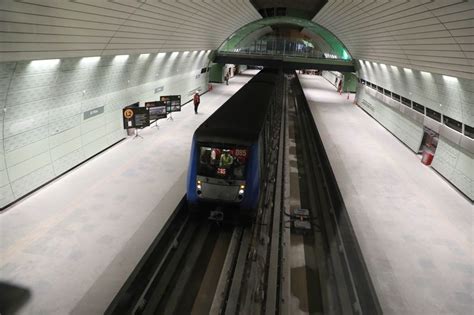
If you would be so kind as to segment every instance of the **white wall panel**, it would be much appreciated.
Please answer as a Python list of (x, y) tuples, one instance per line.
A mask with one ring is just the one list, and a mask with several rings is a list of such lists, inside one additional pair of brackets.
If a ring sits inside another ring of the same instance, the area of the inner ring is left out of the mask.
[[(359, 84), (358, 89), (358, 105), (362, 108), (416, 153), (420, 146), (423, 133), (423, 122), (408, 118), (413, 110), (403, 105), (404, 114), (392, 105), (398, 105), (399, 103), (366, 86)], [(443, 136), (442, 131), (440, 137), (438, 144), (432, 166), (435, 169), (455, 186), (470, 198), (474, 200), (474, 157), (472, 152), (469, 152), (458, 143), (455, 143)], [(434, 79), (424, 81), (428, 90), (436, 84)], [(440, 129), (446, 129), (455, 135), (459, 141), (462, 135), (444, 126)], [(369, 81), (383, 87), (383, 85), (373, 80)], [(474, 141), (474, 140), (465, 138), (466, 141)], [(425, 118), (424, 122), (427, 123)]]
[[(202, 51), (140, 55), (131, 55), (122, 61), (114, 56), (106, 56), (92, 59), (88, 58), (61, 59), (56, 61), (26, 61), (13, 64), (0, 63), (0, 75), (6, 78), (0, 88), (3, 104), (6, 111), (0, 111), (0, 122), (3, 133), (0, 156), (0, 201), (0, 207), (4, 206), (117, 142), (126, 136), (122, 123), (122, 108), (132, 103), (157, 100), (160, 95), (175, 94), (182, 95), (183, 103), (191, 98), (190, 91), (199, 90), (206, 91), (208, 81), (207, 74), (201, 74), (201, 69), (209, 64), (208, 52)], [(104, 112), (92, 117), (84, 116), (85, 111), (101, 108)], [(155, 88), (163, 86), (163, 90), (155, 95)]]
[(396, 93), (410, 99), (442, 114), (450, 117), (471, 126), (474, 126), (474, 86), (472, 80), (452, 77), (448, 77), (434, 73), (403, 68), (389, 65), (366, 61), (359, 61), (357, 65), (359, 77)]
[(435, 156), (433, 160), (432, 167), (435, 169), (469, 197), (474, 200), (474, 155), (464, 150), (457, 144), (452, 142), (444, 137), (440, 137)]
[[(392, 64), (399, 66), (454, 76), (474, 80), (473, 44), (474, 32), (474, 1), (375, 1), (359, 1), (330, 0), (312, 20), (325, 27), (334, 33), (347, 47), (353, 58)], [(431, 58), (422, 58), (427, 55)]]

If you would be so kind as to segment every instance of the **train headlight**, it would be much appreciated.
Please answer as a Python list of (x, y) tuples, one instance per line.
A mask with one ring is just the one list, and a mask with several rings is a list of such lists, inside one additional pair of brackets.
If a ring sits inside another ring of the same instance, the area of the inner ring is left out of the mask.
[(239, 192), (240, 195), (243, 195), (244, 194), (244, 190), (242, 189), (240, 189)]
[(196, 186), (196, 192), (199, 196), (202, 192), (201, 188), (202, 190), (201, 182), (202, 181), (198, 180)]

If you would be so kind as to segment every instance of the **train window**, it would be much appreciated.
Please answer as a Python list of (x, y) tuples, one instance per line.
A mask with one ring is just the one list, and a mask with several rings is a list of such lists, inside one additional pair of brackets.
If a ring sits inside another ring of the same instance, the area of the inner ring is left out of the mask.
[(441, 113), (440, 113), (429, 108), (426, 108), (426, 115), (431, 118), (439, 122), (441, 122)]
[(364, 79), (360, 79), (360, 83), (364, 85), (366, 84), (366, 81)]
[(383, 88), (379, 86), (377, 86), (377, 91), (381, 93), (383, 93)]
[(453, 129), (459, 132), (462, 132), (462, 123), (449, 117), (445, 116), (444, 115), (443, 120), (444, 124)]
[(466, 136), (472, 139), (474, 139), (474, 128), (468, 125), (464, 125), (465, 128), (464, 133)]
[(221, 146), (208, 146), (202, 145), (200, 148), (200, 155), (198, 169), (198, 175), (209, 177), (239, 180), (245, 179), (245, 170), (249, 151), (248, 148)]
[(401, 100), (402, 104), (407, 105), (405, 106), (411, 107), (411, 100), (407, 98), (403, 97), (401, 97)]
[(425, 109), (424, 106), (415, 102), (413, 102), (413, 109), (423, 114), (425, 113)]
[(201, 74), (206, 72), (207, 70), (207, 68), (202, 68), (201, 70)]
[(396, 101), (400, 102), (400, 95), (397, 94), (392, 92), (392, 99), (396, 100)]
[(391, 91), (390, 91), (386, 89), (384, 89), (384, 95), (391, 97)]

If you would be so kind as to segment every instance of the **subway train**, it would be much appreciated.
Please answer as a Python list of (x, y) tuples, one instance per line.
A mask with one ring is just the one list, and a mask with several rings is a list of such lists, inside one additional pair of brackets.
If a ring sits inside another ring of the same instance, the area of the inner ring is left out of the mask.
[(268, 162), (269, 149), (275, 121), (280, 121), (281, 112), (279, 108), (281, 102), (277, 99), (279, 81), (282, 76), (278, 70), (265, 68), (256, 75), (244, 86), (197, 128), (193, 136), (187, 179), (187, 200), (189, 209), (193, 213), (205, 213), (218, 207), (241, 218), (250, 218), (254, 216), (261, 195)]

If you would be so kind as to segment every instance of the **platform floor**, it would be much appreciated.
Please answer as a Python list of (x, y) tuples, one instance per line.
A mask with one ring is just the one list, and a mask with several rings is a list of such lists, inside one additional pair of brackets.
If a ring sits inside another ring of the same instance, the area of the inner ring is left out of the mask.
[(430, 167), (423, 165), (415, 154), (361, 109), (353, 103), (354, 94), (347, 100), (347, 94), (339, 95), (331, 84), (320, 76), (299, 75), (301, 82), (329, 158), (381, 304), (384, 314), (474, 314), (474, 249), (473, 245), (474, 227), (474, 205)]
[(0, 215), (0, 281), (24, 288), (29, 292), (30, 298), (21, 310), (21, 314), (102, 314), (185, 193), (185, 178), (192, 135), (195, 129), (212, 113), (249, 80), (256, 71), (249, 70), (231, 79), (228, 86), (214, 83), (214, 89), (202, 96), (198, 115), (194, 115), (192, 103), (184, 106), (181, 112), (173, 114), (174, 121), (159, 120), (159, 129), (147, 128), (139, 132), (143, 139), (130, 137), (18, 203)]

